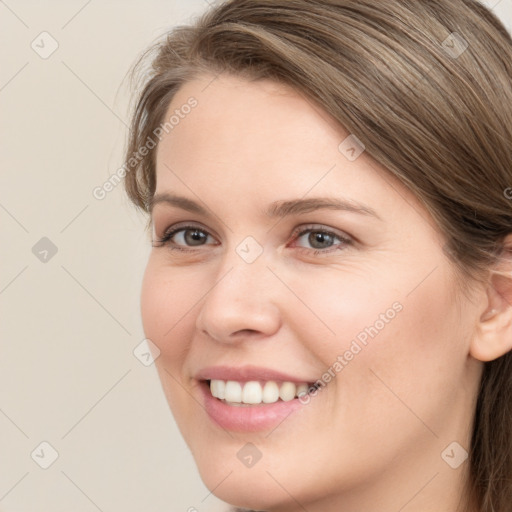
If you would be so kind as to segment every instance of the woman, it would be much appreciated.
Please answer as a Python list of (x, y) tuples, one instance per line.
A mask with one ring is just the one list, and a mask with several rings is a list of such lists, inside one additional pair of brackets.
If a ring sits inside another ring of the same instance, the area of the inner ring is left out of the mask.
[(156, 363), (166, 397), (206, 485), (220, 498), (235, 506), (270, 511), (429, 511), (510, 512), (512, 508), (512, 39), (495, 15), (475, 1), (233, 0), (217, 5), (191, 25), (173, 30), (137, 66), (144, 76), (133, 117), (127, 156), (126, 190), (134, 204), (148, 213), (153, 245), (142, 288), (141, 311), (145, 334), (161, 351)]

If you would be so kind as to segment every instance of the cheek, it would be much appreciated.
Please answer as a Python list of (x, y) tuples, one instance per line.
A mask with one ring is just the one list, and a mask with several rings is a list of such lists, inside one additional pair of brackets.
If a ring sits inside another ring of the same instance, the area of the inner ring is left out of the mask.
[(141, 292), (141, 314), (144, 331), (147, 338), (157, 345), (161, 353), (157, 361), (176, 368), (182, 362), (186, 352), (194, 315), (193, 309), (201, 294), (201, 285), (197, 276), (179, 269), (172, 269), (161, 262), (161, 256), (152, 254), (145, 271)]
[[(434, 431), (440, 431), (447, 413), (457, 400), (467, 355), (450, 281), (441, 268), (411, 293), (419, 279), (415, 276), (408, 276), (395, 272), (402, 280), (395, 279), (387, 283), (385, 278), (369, 280), (357, 275), (341, 274), (297, 281), (294, 290), (312, 312), (308, 312), (298, 301), (296, 307), (304, 313), (299, 315), (290, 308), (288, 321), (299, 327), (297, 318), (302, 318), (299, 331), (312, 354), (323, 362), (327, 370), (322, 379), (328, 383), (329, 395), (337, 422), (346, 429), (348, 437), (375, 441), (376, 446), (381, 446), (379, 440), (385, 431), (390, 442), (397, 433), (406, 436), (432, 436), (431, 432), (419, 421), (418, 416)], [(397, 436), (395, 445), (389, 442), (390, 454), (400, 441)]]
[[(440, 433), (461, 397), (460, 390), (467, 355), (459, 328), (457, 310), (449, 287), (441, 275), (437, 275), (410, 294), (393, 294), (382, 290), (383, 297), (378, 299), (379, 307), (360, 305), (372, 315), (354, 314), (345, 344), (365, 334), (366, 344), (359, 343), (361, 350), (342, 372), (338, 385), (341, 399), (348, 403), (354, 418), (365, 418), (364, 422), (351, 425), (354, 435), (359, 434), (361, 438), (379, 448), (378, 453), (385, 459), (401, 448), (416, 446), (437, 440), (435, 433)], [(376, 321), (394, 301), (399, 302), (402, 308), (386, 323)], [(383, 433), (388, 441), (387, 446), (378, 445)]]
[(144, 334), (160, 349), (160, 354), (155, 363), (163, 390), (168, 403), (183, 436), (187, 441), (188, 435), (185, 426), (193, 424), (195, 402), (190, 402), (190, 395), (184, 390), (187, 383), (183, 372), (195, 325), (194, 307), (203, 293), (199, 279), (180, 269), (172, 269), (163, 262), (160, 255), (151, 254), (146, 268), (141, 290), (141, 312)]
[(350, 361), (366, 352), (372, 341), (383, 337), (391, 324), (398, 322), (403, 310), (402, 298), (394, 287), (377, 281), (374, 277), (341, 269), (335, 269), (331, 272), (315, 273), (309, 276), (299, 275), (287, 278), (296, 296), (285, 302), (282, 311), (286, 317), (283, 322), (293, 327), (315, 357), (321, 360), (327, 368), (333, 365), (338, 356), (348, 351), (347, 356)]
[(169, 290), (169, 283), (164, 280), (161, 272), (158, 271), (158, 267), (154, 264), (151, 256), (144, 274), (141, 291), (141, 315), (145, 336), (155, 343), (161, 351), (165, 348), (162, 343), (165, 333), (168, 328), (166, 323), (169, 319), (169, 315), (174, 315), (174, 306), (170, 304), (171, 290)]

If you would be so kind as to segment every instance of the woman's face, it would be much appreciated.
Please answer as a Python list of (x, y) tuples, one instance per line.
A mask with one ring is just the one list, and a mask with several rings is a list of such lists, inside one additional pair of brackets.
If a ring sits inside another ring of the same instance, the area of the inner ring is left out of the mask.
[[(361, 145), (318, 107), (286, 87), (268, 81), (248, 82), (229, 75), (204, 76), (184, 85), (172, 101), (165, 119), (178, 115), (157, 146), (157, 184), (152, 213), (154, 247), (149, 258), (142, 289), (142, 315), (145, 334), (161, 351), (156, 363), (165, 394), (180, 429), (193, 454), (205, 484), (222, 499), (236, 505), (269, 510), (335, 510), (343, 502), (345, 512), (377, 509), (381, 511), (442, 510), (435, 503), (453, 503), (466, 471), (465, 452), (469, 444), (469, 427), (481, 366), (468, 355), (475, 315), (474, 305), (458, 295), (452, 266), (443, 250), (444, 240), (417, 199), (371, 158)], [(181, 228), (164, 243), (156, 242), (176, 228)], [(310, 394), (292, 398), (307, 385)], [(214, 398), (207, 382), (214, 381)]]

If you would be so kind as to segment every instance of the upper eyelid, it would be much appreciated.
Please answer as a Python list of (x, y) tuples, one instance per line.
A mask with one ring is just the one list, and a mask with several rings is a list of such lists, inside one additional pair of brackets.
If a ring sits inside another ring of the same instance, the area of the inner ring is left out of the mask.
[(206, 232), (212, 236), (218, 236), (210, 231), (212, 230), (203, 226), (199, 223), (193, 222), (188, 222), (184, 221), (183, 223), (174, 224), (170, 226), (163, 231), (162, 237), (165, 237), (169, 233), (175, 233), (181, 230), (192, 229), (198, 229)]

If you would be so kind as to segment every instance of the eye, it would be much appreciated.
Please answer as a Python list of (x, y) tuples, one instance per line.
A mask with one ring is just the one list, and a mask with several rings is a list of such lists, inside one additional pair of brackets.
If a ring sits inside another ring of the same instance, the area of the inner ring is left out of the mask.
[[(295, 245), (290, 246), (296, 248), (309, 254), (324, 254), (343, 249), (352, 244), (352, 239), (346, 235), (338, 234), (327, 229), (316, 226), (303, 226), (300, 231), (296, 232), (292, 235), (292, 240)], [(200, 226), (188, 225), (181, 225), (168, 229), (161, 238), (153, 241), (153, 247), (158, 247), (167, 246), (172, 250), (189, 251), (193, 252), (194, 248), (206, 245), (210, 242), (216, 239)]]
[(183, 250), (187, 251), (186, 247), (197, 247), (206, 244), (208, 237), (213, 238), (207, 231), (197, 226), (182, 226), (176, 227), (165, 232), (161, 239), (153, 241), (153, 247), (160, 247), (168, 244), (171, 249)]
[[(314, 254), (323, 253), (329, 253), (335, 250), (344, 249), (353, 242), (347, 235), (343, 235), (315, 226), (310, 226), (302, 229), (299, 233), (295, 235), (294, 241), (299, 243), (299, 248), (304, 249), (309, 253), (313, 252)], [(337, 239), (340, 243), (336, 243)], [(310, 244), (310, 248), (306, 247)]]

